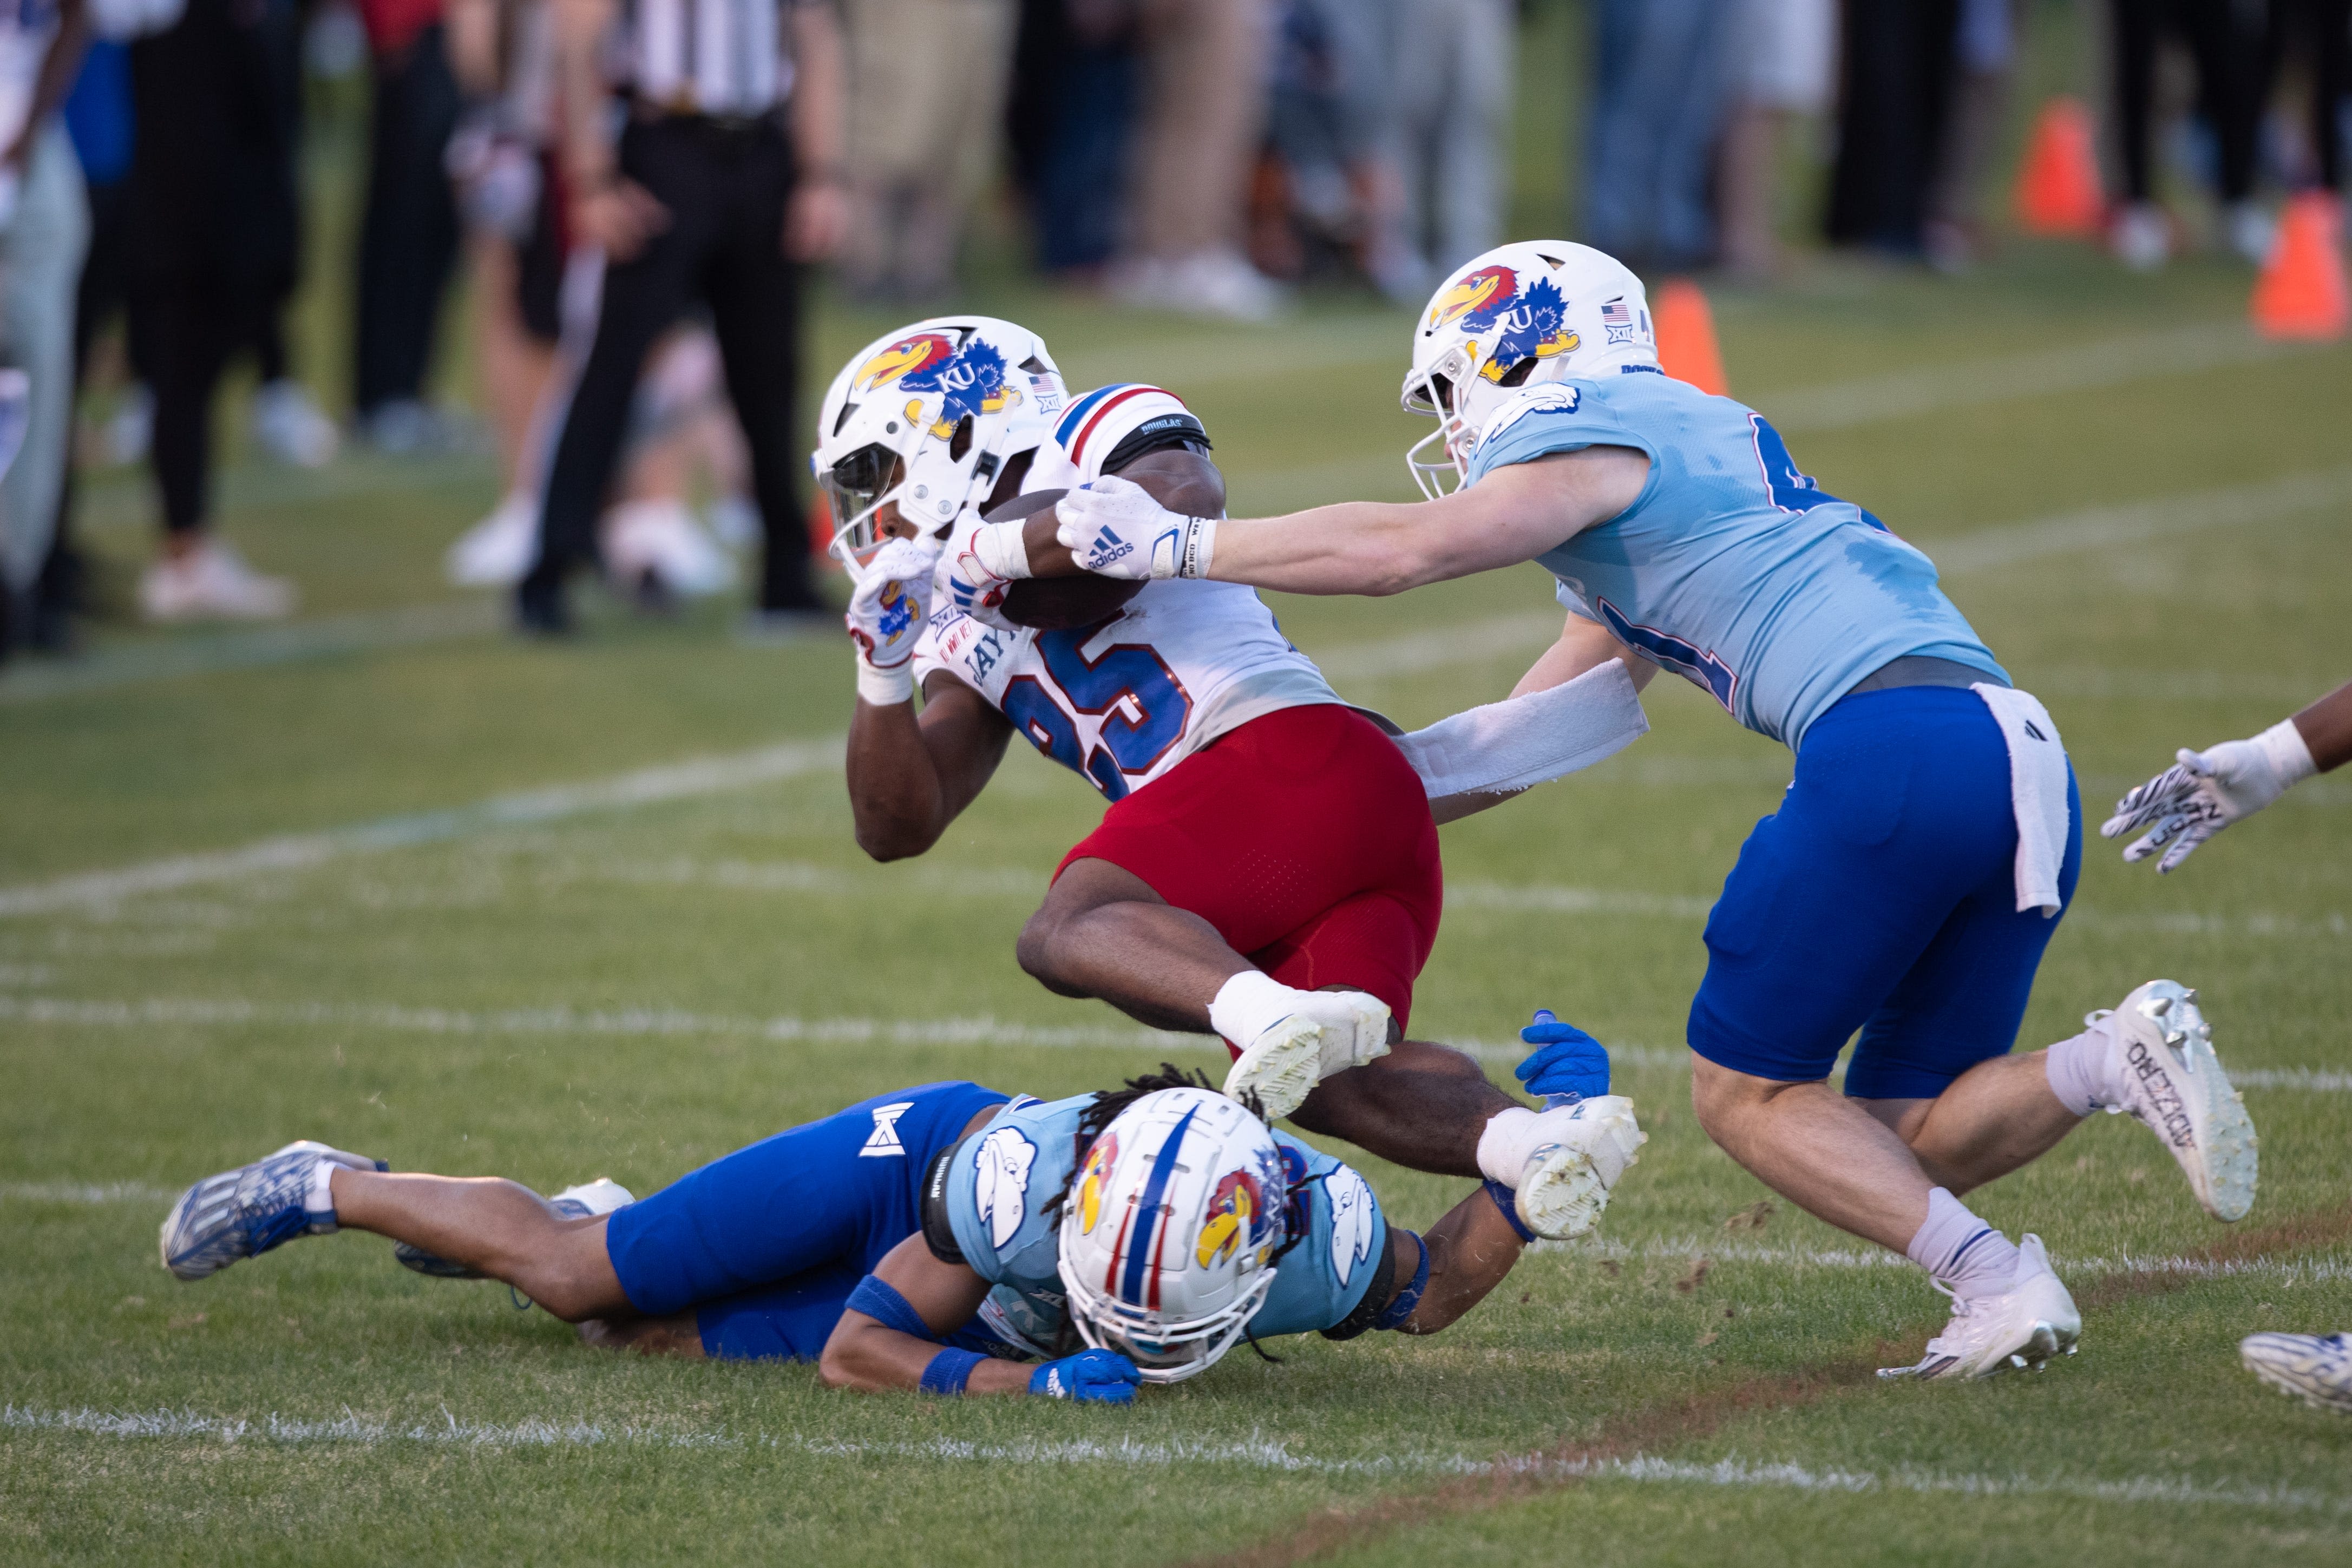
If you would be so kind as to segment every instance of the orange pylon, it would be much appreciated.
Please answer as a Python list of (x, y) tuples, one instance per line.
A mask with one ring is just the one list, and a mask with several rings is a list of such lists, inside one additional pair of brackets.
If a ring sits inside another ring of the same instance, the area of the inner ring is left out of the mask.
[(2093, 119), (2079, 100), (2063, 96), (2051, 99), (2043, 108), (2033, 128), (2016, 188), (2016, 215), (2028, 233), (2095, 238), (2103, 229), (2105, 208), (2098, 169)]
[(1727, 395), (1728, 388), (1708, 302), (1698, 286), (1685, 278), (1673, 278), (1664, 282), (1653, 305), (1660, 366), (1665, 374), (1685, 382), (1712, 395)]
[(2347, 270), (2341, 240), (2343, 221), (2337, 200), (2326, 192), (2314, 191), (2292, 198), (2283, 213), (2278, 234), (2249, 302), (2252, 323), (2263, 337), (2277, 340), (2329, 340), (2342, 337), (2352, 325), (2352, 290), (2347, 290)]

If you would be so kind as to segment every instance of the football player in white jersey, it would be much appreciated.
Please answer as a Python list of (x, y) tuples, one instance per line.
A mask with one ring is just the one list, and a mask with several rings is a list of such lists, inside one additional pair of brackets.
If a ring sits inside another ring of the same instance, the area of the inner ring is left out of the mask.
[[(1598, 1047), (1560, 1025), (1530, 1037), (1552, 1053), (1526, 1076), (1531, 1091), (1582, 1094), (1582, 1103), (1534, 1112), (1502, 1094), (1462, 1052), (1402, 1037), (1442, 906), (1433, 808), (1463, 815), (1528, 782), (1597, 759), (1639, 733), (1638, 706), (1622, 673), (1579, 692), (1608, 731), (1579, 752), (1534, 763), (1482, 742), (1478, 714), (1399, 740), (1339, 699), (1249, 588), (1071, 582), (1072, 598), (974, 595), (941, 533), (1048, 503), (1068, 486), (1116, 471), (1183, 507), (1221, 512), (1224, 491), (1202, 423), (1166, 390), (1126, 383), (1068, 400), (1044, 345), (1022, 328), (980, 317), (919, 322), (869, 346), (843, 368), (824, 404), (814, 465), (841, 522), (836, 547), (860, 579), (847, 619), (858, 653), (859, 696), (846, 765), (860, 846), (881, 861), (924, 853), (986, 784), (1015, 733), (1090, 781), (1112, 803), (1100, 826), (1066, 855), (1018, 945), (1022, 966), (1056, 993), (1099, 998), (1157, 1027), (1222, 1034), (1237, 1056), (1226, 1090), (1418, 1169), (1477, 1176), (1482, 1134), (1518, 1152), (1490, 1186), (1499, 1208), (1532, 1233), (1570, 1236), (1590, 1227), (1641, 1135), (1625, 1103), (1583, 1074)], [(1426, 758), (1501, 758), (1456, 791), (1462, 770)], [(946, 601), (926, 615), (935, 577)]]

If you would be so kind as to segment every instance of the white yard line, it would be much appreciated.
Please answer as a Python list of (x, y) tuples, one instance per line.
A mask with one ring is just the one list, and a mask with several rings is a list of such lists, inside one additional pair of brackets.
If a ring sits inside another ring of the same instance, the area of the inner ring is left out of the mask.
[(2160, 497), (2113, 506), (2087, 507), (2047, 517), (1970, 530), (1920, 543), (1945, 578), (1958, 577), (2083, 549), (2110, 549), (2179, 534), (2235, 528), (2317, 510), (2340, 509), (2352, 504), (2352, 465), (2190, 493)]
[(665, 1449), (775, 1449), (827, 1458), (984, 1464), (995, 1468), (1230, 1468), (1286, 1473), (1415, 1477), (1521, 1476), (1846, 1493), (1910, 1492), (1999, 1498), (2039, 1496), (2340, 1514), (2352, 1512), (2352, 1496), (2307, 1489), (2179, 1475), (2093, 1476), (1974, 1473), (1903, 1468), (1879, 1471), (1738, 1458), (1696, 1463), (1648, 1457), (1565, 1461), (1538, 1454), (1481, 1458), (1465, 1453), (1397, 1452), (1359, 1458), (1301, 1452), (1280, 1439), (1135, 1439), (983, 1442), (944, 1437), (918, 1441), (872, 1441), (746, 1430), (604, 1423), (556, 1416), (506, 1423), (461, 1421), (445, 1410), (440, 1420), (394, 1422), (349, 1414), (331, 1418), (213, 1416), (184, 1410), (112, 1411), (9, 1405), (0, 1406), (0, 1432), (72, 1434), (118, 1439), (199, 1441), (222, 1447), (416, 1446), (513, 1450), (606, 1447)]

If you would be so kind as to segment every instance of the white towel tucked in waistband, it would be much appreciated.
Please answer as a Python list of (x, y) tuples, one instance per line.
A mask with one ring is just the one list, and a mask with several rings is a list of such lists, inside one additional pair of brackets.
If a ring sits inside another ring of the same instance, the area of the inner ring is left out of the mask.
[(2030, 693), (1978, 682), (1971, 688), (1982, 698), (2003, 733), (2010, 755), (2012, 802), (2018, 831), (2015, 873), (2018, 911), (2038, 908), (2045, 917), (2056, 916), (2062, 905), (2058, 880), (2070, 838), (2067, 760), (2057, 728), (2043, 706)]

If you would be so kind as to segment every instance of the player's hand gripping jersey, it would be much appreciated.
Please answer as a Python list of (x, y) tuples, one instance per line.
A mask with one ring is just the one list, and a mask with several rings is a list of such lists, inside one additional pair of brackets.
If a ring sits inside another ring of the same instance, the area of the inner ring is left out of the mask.
[(1903, 655), (1933, 656), (1982, 670), (1998, 685), (2009, 678), (1938, 585), (1934, 563), (1861, 507), (1824, 492), (1796, 465), (1771, 423), (1747, 407), (1640, 366), (1607, 379), (1565, 381), (1530, 388), (1490, 416), (1467, 465), (1470, 484), (1504, 466), (1598, 444), (1637, 448), (1651, 459), (1648, 481), (1635, 503), (1611, 521), (1587, 528), (1537, 559), (1559, 579), (1559, 600), (1571, 612), (1606, 625), (1621, 641), (1710, 692), (1741, 725), (1796, 747), (1813, 720), (1864, 677)]
[[(933, 614), (915, 652), (914, 678), (919, 688), (935, 670), (946, 670), (998, 708), (1041, 752), (1087, 778), (1109, 800), (1117, 801), (1215, 739), (1256, 718), (1285, 708), (1341, 702), (1312, 663), (1289, 643), (1254, 590), (1239, 584), (1157, 582), (1146, 585), (1119, 614), (1096, 625), (1052, 632), (1007, 632), (989, 627), (946, 603)], [(1115, 384), (1075, 399), (1024, 480), (1024, 493), (1085, 484), (1174, 440), (1205, 441), (1200, 423), (1171, 392), (1143, 384)]]
[[(1055, 1354), (1066, 1317), (1056, 1237), (1059, 1217), (1044, 1209), (1065, 1188), (1084, 1226), (1128, 1225), (1112, 1253), (1114, 1278), (1099, 1283), (1106, 1296), (1151, 1305), (1169, 1228), (1160, 1210), (1137, 1216), (1111, 1213), (1090, 1188), (1092, 1174), (1115, 1153), (1101, 1146), (1117, 1135), (1107, 1132), (1072, 1181), (1078, 1125), (1095, 1096), (1082, 1095), (1049, 1103), (1018, 1096), (932, 1169), (923, 1200), (923, 1234), (935, 1257), (968, 1265), (994, 1286), (979, 1312), (980, 1322), (1007, 1343), (1048, 1356)], [(1284, 1168), (1259, 1172), (1255, 1192), (1244, 1178), (1225, 1199), (1234, 1224), (1204, 1228), (1198, 1245), (1268, 1246), (1283, 1235), (1302, 1239), (1275, 1260), (1277, 1276), (1246, 1331), (1254, 1339), (1320, 1331), (1345, 1324), (1370, 1290), (1388, 1245), (1387, 1223), (1368, 1184), (1353, 1168), (1276, 1128), (1272, 1134)], [(1291, 1205), (1287, 1227), (1274, 1224), (1275, 1206)]]

